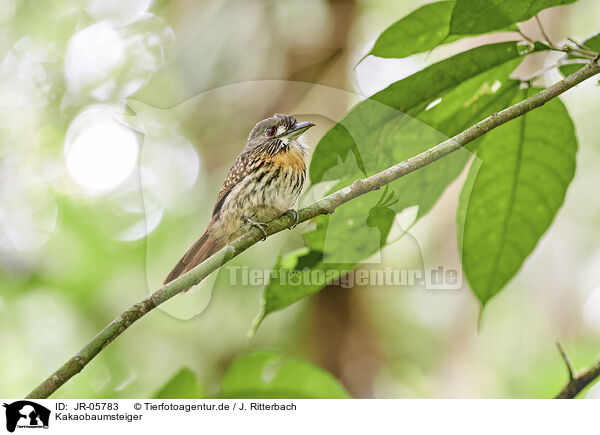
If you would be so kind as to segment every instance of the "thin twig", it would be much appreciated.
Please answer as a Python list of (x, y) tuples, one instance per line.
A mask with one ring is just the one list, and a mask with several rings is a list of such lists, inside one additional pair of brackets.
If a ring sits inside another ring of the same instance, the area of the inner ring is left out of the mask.
[(518, 28), (518, 33), (527, 41), (533, 44), (535, 41), (522, 32), (522, 30)]
[(596, 52), (592, 49), (577, 41), (573, 38), (570, 37), (566, 39), (570, 40), (569, 41), (577, 46), (581, 53), (585, 53), (593, 58), (596, 54)]
[(555, 63), (541, 69), (537, 71), (527, 78), (521, 79), (520, 78), (521, 82), (527, 83), (531, 83), (538, 78), (542, 76), (546, 73), (565, 65), (580, 64), (586, 64), (590, 62), (587, 60), (577, 58), (573, 59), (569, 59), (565, 57), (563, 57)]
[(564, 361), (568, 371), (569, 376), (569, 380), (573, 380), (576, 376), (576, 373), (569, 357), (562, 346), (560, 342), (557, 342), (556, 344), (559, 351)]
[[(571, 46), (567, 44), (562, 47), (556, 46), (550, 39), (544, 28), (540, 19), (538, 15), (535, 15), (535, 19), (537, 23), (541, 33), (548, 46), (551, 50), (558, 51), (573, 55), (580, 56), (587, 59), (594, 59), (597, 53), (581, 44), (572, 38), (568, 38), (569, 41), (575, 45), (575, 47)], [(529, 38), (519, 29), (519, 33), (530, 42), (534, 42)]]
[(592, 52), (588, 53), (567, 45), (563, 47), (550, 47), (550, 50), (564, 53), (568, 54), (585, 59), (590, 60), (594, 60), (596, 56), (596, 52)]
[(596, 55), (597, 53), (592, 51), (586, 50), (582, 50), (566, 45), (563, 50), (567, 53), (574, 55), (578, 55), (582, 57), (584, 57), (588, 59), (593, 59)]
[(566, 38), (572, 43), (576, 45), (579, 49), (589, 52), (593, 52), (594, 51), (590, 48), (578, 42), (578, 41), (571, 37)]
[(554, 47), (554, 45), (546, 33), (540, 19), (538, 15), (536, 13), (535, 18), (540, 30), (543, 37), (550, 47)]
[(587, 370), (580, 372), (576, 372), (574, 369), (570, 359), (560, 344), (561, 343), (557, 343), (559, 351), (566, 365), (569, 372), (569, 381), (563, 388), (560, 393), (555, 396), (556, 399), (571, 399), (576, 397), (580, 392), (597, 379), (600, 375), (600, 360)]
[(582, 59), (578, 58), (574, 58), (570, 59), (566, 58), (563, 58), (557, 62), (554, 66), (558, 67), (566, 65), (571, 65), (576, 64), (583, 65), (589, 63), (589, 60)]
[[(532, 96), (488, 117), (451, 138), (411, 158), (364, 179), (359, 179), (350, 185), (300, 210), (298, 214), (298, 222), (303, 222), (320, 215), (331, 213), (339, 206), (357, 197), (378, 189), (395, 180), (434, 162), (466, 145), (491, 130), (544, 104), (578, 84), (600, 72), (600, 64), (592, 62), (573, 74)], [(197, 284), (212, 272), (262, 239), (262, 233), (256, 229), (252, 230), (216, 253), (187, 273), (159, 289), (125, 311), (115, 319), (74, 356), (30, 393), (27, 398), (46, 398), (85, 367), (91, 360), (135, 322), (159, 305), (181, 292)], [(294, 219), (286, 215), (274, 220), (265, 226), (267, 235), (272, 235), (292, 226)]]

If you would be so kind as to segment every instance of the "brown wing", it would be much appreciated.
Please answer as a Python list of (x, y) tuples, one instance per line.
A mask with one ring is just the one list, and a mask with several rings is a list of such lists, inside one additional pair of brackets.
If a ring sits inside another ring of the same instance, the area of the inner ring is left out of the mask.
[(215, 221), (215, 217), (220, 211), (227, 197), (236, 185), (246, 177), (248, 173), (258, 168), (261, 164), (262, 160), (256, 158), (257, 154), (252, 152), (244, 152), (238, 156), (230, 169), (229, 173), (220, 190), (217, 201), (213, 210), (213, 218), (206, 231), (190, 248), (171, 271), (164, 282), (166, 284), (189, 271), (223, 247), (226, 242), (226, 238), (215, 236), (211, 231), (211, 227)]
[(220, 211), (228, 195), (235, 186), (245, 177), (247, 165), (246, 164), (249, 160), (247, 153), (242, 153), (235, 161), (230, 170), (219, 192), (217, 201), (213, 210), (213, 218), (207, 229), (204, 233), (189, 249), (170, 272), (164, 282), (166, 284), (187, 272), (224, 246), (223, 241), (214, 239), (210, 233), (210, 227), (215, 221), (215, 217)]
[(238, 183), (244, 179), (253, 168), (252, 162), (254, 161), (252, 153), (244, 152), (238, 156), (231, 168), (219, 192), (217, 201), (213, 210), (213, 217), (219, 213), (228, 195)]

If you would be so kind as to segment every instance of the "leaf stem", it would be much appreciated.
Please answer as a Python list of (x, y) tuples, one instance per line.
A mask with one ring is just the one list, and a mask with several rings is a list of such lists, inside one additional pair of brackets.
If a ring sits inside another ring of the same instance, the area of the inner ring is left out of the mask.
[(560, 354), (564, 361), (568, 371), (569, 376), (569, 380), (571, 381), (576, 377), (576, 373), (573, 367), (573, 365), (569, 357), (562, 346), (560, 342), (557, 342), (556, 344)]
[(548, 36), (545, 31), (541, 21), (538, 15), (536, 13), (535, 18), (535, 19), (537, 23), (543, 37), (550, 47), (554, 47), (554, 44), (553, 44)]
[(566, 38), (572, 43), (574, 44), (580, 49), (588, 52), (595, 53), (592, 49), (580, 43), (573, 38), (571, 37)]
[(536, 43), (535, 42), (532, 38), (529, 37), (525, 34), (524, 34), (522, 30), (518, 28), (518, 33), (527, 41), (532, 44)]

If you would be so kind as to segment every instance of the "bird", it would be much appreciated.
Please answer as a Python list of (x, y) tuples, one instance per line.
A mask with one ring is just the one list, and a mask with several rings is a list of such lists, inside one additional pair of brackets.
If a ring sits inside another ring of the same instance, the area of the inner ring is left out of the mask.
[(220, 190), (212, 212), (212, 217), (204, 232), (173, 268), (165, 279), (165, 285), (189, 271), (222, 248), (254, 227), (258, 228), (266, 239), (265, 223), (285, 214), (289, 215), (295, 220), (290, 229), (298, 224), (298, 213), (293, 207), (299, 196), (306, 180), (306, 174), (308, 147), (304, 141), (304, 133), (316, 124), (309, 122), (298, 122), (296, 118), (290, 115), (277, 113), (272, 117), (259, 121), (250, 132), (246, 145), (232, 165)]

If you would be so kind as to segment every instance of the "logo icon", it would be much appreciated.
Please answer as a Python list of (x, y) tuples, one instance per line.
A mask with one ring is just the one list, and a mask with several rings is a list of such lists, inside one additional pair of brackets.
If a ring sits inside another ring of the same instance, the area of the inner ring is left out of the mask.
[(2, 404), (6, 409), (6, 427), (9, 432), (14, 432), (16, 428), (48, 428), (50, 415), (51, 411), (43, 406), (31, 401), (22, 400), (7, 404)]

